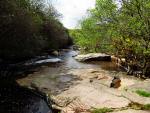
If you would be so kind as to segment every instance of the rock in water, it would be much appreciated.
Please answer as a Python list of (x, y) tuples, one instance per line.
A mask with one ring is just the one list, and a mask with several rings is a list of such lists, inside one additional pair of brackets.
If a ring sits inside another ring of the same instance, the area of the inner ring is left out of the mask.
[(121, 79), (117, 76), (115, 76), (110, 85), (110, 87), (117, 88), (119, 88), (121, 85)]
[(58, 58), (50, 58), (52, 59), (47, 59), (36, 61), (35, 64), (40, 64), (53, 63), (57, 63), (62, 62), (62, 60)]
[(60, 53), (57, 51), (53, 51), (51, 54), (55, 56), (59, 56)]
[(100, 53), (90, 53), (88, 54), (82, 55), (78, 55), (74, 58), (77, 60), (82, 62), (87, 61), (111, 61), (111, 56), (106, 54)]

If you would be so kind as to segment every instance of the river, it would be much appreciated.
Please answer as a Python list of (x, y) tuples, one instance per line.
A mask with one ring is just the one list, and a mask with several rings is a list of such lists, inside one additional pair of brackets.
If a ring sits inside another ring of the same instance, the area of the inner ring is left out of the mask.
[[(50, 95), (56, 95), (61, 94), (61, 92), (68, 90), (68, 88), (74, 84), (74, 81), (77, 81), (81, 79), (75, 75), (70, 73), (70, 71), (74, 70), (78, 70), (82, 69), (82, 71), (89, 69), (92, 69), (103, 70), (104, 74), (106, 70), (106, 72), (115, 73), (121, 70), (120, 69), (114, 62), (105, 62), (101, 61), (97, 62), (92, 62), (82, 63), (75, 60), (73, 56), (75, 56), (79, 52), (72, 49), (65, 49), (61, 51), (59, 56), (57, 57), (63, 60), (61, 61), (63, 62), (59, 63), (49, 64), (42, 66), (35, 71), (35, 72), (28, 75), (27, 77), (19, 79), (17, 81), (22, 87), (8, 85), (6, 93), (4, 90), (6, 89), (5, 87), (1, 87), (1, 102), (0, 105), (1, 105), (0, 110), (4, 112), (11, 113), (50, 113), (52, 112), (49, 108), (46, 102), (40, 97), (38, 95), (32, 94), (32, 92), (25, 89), (23, 88), (25, 87), (34, 88)], [(9, 95), (5, 98), (9, 100), (2, 99), (2, 97), (6, 97), (3, 95)], [(5, 93), (2, 93), (4, 91)]]
[(60, 66), (63, 68), (74, 69), (81, 69), (94, 68), (98, 68), (112, 71), (115, 70), (113, 71), (118, 71), (121, 69), (118, 67), (119, 66), (115, 64), (115, 62), (100, 61), (86, 62), (78, 62), (78, 61), (74, 59), (74, 55), (75, 57), (78, 53), (79, 55), (79, 51), (74, 51), (72, 48), (68, 50), (61, 51), (59, 58), (63, 59), (64, 62), (61, 64), (64, 64)]

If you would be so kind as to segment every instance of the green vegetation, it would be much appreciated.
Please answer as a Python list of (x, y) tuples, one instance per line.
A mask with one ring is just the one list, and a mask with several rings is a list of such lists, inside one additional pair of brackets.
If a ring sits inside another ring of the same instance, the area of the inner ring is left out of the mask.
[(150, 92), (148, 92), (144, 90), (136, 90), (136, 93), (141, 96), (146, 97), (150, 97)]
[(82, 51), (89, 52), (100, 52), (105, 53), (112, 54), (120, 58), (125, 58), (125, 64), (128, 68), (128, 74), (134, 74), (134, 71), (140, 71), (142, 75), (149, 76), (150, 58), (150, 6), (150, 2), (149, 0), (145, 1), (141, 0), (120, 0), (120, 2), (121, 6), (119, 8), (114, 0), (96, 0), (96, 7), (88, 12), (89, 16), (80, 21), (81, 29), (71, 30), (70, 29), (70, 34), (74, 39), (75, 43), (82, 48)]
[(130, 103), (128, 107), (132, 109), (138, 110), (142, 110), (142, 109), (144, 105), (137, 103), (133, 102), (131, 103)]
[(103, 107), (105, 108), (95, 109), (90, 112), (95, 113), (106, 113), (114, 111), (110, 108), (109, 108)]
[(133, 103), (135, 102), (131, 103), (130, 103), (128, 107), (132, 109), (139, 110), (150, 110), (150, 104), (146, 104), (144, 105), (137, 103)]
[[(129, 109), (142, 110), (150, 110), (150, 104), (146, 104), (144, 105), (136, 103), (130, 103), (128, 107), (125, 109), (129, 108), (127, 109), (131, 108)], [(117, 110), (117, 109), (113, 109), (104, 107), (105, 108), (100, 108), (98, 109), (96, 108), (92, 110), (91, 109), (91, 113), (105, 113), (112, 112), (116, 110)], [(124, 110), (124, 108), (120, 108), (122, 109), (119, 109), (120, 110)]]
[(150, 104), (145, 104), (147, 105), (143, 105), (142, 109), (145, 110), (150, 110)]
[(50, 7), (44, 5), (44, 0), (1, 0), (0, 3), (0, 23), (1, 21), (0, 28), (0, 58), (3, 59), (19, 59), (31, 57), (38, 55), (47, 50), (56, 49), (58, 49), (67, 46), (71, 41), (70, 37), (69, 37), (67, 29), (63, 27), (63, 26), (59, 21), (59, 15), (52, 5), (48, 6)]

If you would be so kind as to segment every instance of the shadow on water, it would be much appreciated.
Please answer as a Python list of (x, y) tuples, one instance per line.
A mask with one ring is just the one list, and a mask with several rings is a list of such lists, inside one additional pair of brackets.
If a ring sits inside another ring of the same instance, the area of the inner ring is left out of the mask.
[(23, 87), (19, 86), (14, 80), (10, 80), (2, 79), (0, 81), (0, 112), (3, 113), (53, 113), (51, 108), (47, 103), (44, 98), (46, 98), (43, 95), (33, 90)]
[(40, 67), (36, 66), (33, 68), (20, 66), (21, 65), (0, 65), (0, 113), (58, 113), (58, 110), (52, 109), (52, 101), (48, 98), (46, 94), (40, 91), (21, 86), (16, 82), (16, 79), (22, 78), (27, 76), (29, 73), (33, 73), (34, 72), (33, 69), (37, 69)]
[(63, 69), (65, 66), (65, 68), (74, 69), (82, 69), (95, 68), (99, 68), (110, 71), (122, 71), (122, 70), (115, 62), (107, 61), (98, 61), (82, 62), (78, 62), (78, 61), (74, 59), (74, 55), (75, 57), (78, 53), (78, 51), (75, 51), (71, 49), (67, 50), (69, 51), (63, 51), (61, 54), (60, 58), (64, 60), (64, 63), (62, 65)]

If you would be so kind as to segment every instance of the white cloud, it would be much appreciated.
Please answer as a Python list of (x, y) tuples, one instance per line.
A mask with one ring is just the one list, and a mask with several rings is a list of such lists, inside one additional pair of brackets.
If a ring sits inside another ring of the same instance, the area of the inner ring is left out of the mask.
[(61, 21), (64, 25), (65, 27), (70, 28), (75, 28), (75, 27), (80, 19), (84, 16), (86, 15), (87, 8), (88, 9), (94, 8), (95, 4), (95, 0), (50, 0), (48, 1), (52, 1), (52, 2), (54, 6), (58, 11), (59, 12), (63, 15), (63, 19), (62, 17)]

